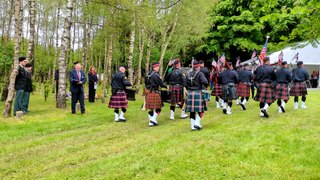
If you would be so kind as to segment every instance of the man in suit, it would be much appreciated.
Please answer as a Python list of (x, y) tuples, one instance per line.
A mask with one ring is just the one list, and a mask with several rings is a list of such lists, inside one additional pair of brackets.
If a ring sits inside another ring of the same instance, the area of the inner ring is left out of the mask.
[[(26, 66), (27, 61), (25, 57), (21, 57), (20, 56), (19, 61), (18, 73), (16, 77), (15, 84), (16, 95), (14, 105), (14, 116), (15, 116), (17, 111), (23, 111), (23, 101), (25, 94), (25, 90), (27, 83), (27, 73), (24, 67)], [(26, 113), (25, 111), (24, 113)]]
[(70, 79), (70, 89), (72, 96), (72, 107), (71, 105), (72, 114), (75, 114), (76, 112), (76, 104), (78, 101), (80, 102), (81, 114), (84, 114), (85, 112), (84, 99), (84, 90), (83, 85), (86, 81), (86, 78), (84, 73), (82, 70), (82, 66), (77, 62), (76, 62), (73, 70), (71, 71), (70, 72), (69, 81)]
[(23, 101), (23, 111), (27, 113), (29, 112), (29, 108), (28, 110), (29, 104), (30, 94), (33, 90), (32, 83), (31, 74), (32, 70), (32, 66), (29, 62), (28, 64), (26, 64), (25, 68), (26, 72), (27, 84), (26, 83), (25, 93)]

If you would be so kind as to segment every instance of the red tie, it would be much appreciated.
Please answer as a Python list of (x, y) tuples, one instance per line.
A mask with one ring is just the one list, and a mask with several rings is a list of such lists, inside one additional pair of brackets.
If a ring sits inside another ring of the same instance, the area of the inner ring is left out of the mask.
[(78, 73), (78, 79), (81, 80), (80, 71), (78, 71), (77, 75)]

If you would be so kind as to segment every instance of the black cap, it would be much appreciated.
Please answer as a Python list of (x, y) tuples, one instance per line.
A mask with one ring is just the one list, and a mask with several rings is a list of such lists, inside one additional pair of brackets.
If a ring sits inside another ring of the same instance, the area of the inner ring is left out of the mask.
[(270, 58), (268, 57), (264, 57), (263, 60), (264, 63), (268, 62), (269, 60), (270, 62)]
[(179, 58), (176, 58), (174, 62), (174, 65), (176, 65), (180, 63), (180, 62)]
[(297, 64), (297, 66), (301, 66), (303, 63), (303, 61), (298, 61)]
[(200, 63), (198, 64), (204, 64), (204, 61), (202, 60), (197, 61)]
[(19, 57), (19, 62), (26, 60), (26, 58), (24, 57)]
[(77, 61), (73, 63), (74, 65), (79, 64), (79, 61)]
[(195, 60), (193, 61), (193, 65), (199, 65), (200, 64), (199, 61)]
[(127, 66), (124, 65), (120, 65), (119, 68), (121, 68), (122, 67), (127, 69)]
[(280, 64), (283, 66), (287, 65), (287, 61), (284, 61)]
[(249, 65), (248, 63), (244, 63), (243, 66), (246, 67)]
[(30, 63), (28, 63), (24, 66), (27, 67), (32, 67), (32, 64)]

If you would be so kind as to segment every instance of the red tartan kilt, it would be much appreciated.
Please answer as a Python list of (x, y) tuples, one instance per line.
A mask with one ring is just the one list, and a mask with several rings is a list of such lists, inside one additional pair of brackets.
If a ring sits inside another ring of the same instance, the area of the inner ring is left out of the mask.
[(146, 95), (146, 109), (158, 109), (162, 108), (162, 102), (161, 97), (159, 92), (148, 92)]
[(240, 97), (250, 97), (250, 88), (247, 84), (247, 83), (244, 82), (240, 82), (237, 86), (236, 93), (237, 91), (237, 96)]
[(297, 97), (299, 96), (303, 96), (307, 95), (307, 88), (305, 82), (294, 82), (290, 90), (290, 96), (293, 96)]
[(222, 96), (222, 85), (220, 84), (215, 84), (214, 88), (211, 93), (211, 96)]
[(125, 91), (118, 91), (116, 94), (111, 96), (110, 99), (108, 107), (111, 108), (126, 108), (128, 107), (128, 103)]
[(255, 102), (256, 101), (267, 103), (273, 103), (275, 100), (275, 95), (274, 95), (275, 93), (273, 87), (272, 88), (271, 83), (260, 83), (258, 89), (257, 88), (257, 93), (255, 97), (254, 98)]
[(289, 95), (288, 85), (286, 84), (277, 84), (276, 89), (275, 99), (278, 99), (287, 100), (285, 101), (289, 100), (290, 96)]
[(171, 103), (171, 104), (175, 104), (182, 103), (183, 99), (183, 87), (177, 86), (169, 86), (170, 97)]

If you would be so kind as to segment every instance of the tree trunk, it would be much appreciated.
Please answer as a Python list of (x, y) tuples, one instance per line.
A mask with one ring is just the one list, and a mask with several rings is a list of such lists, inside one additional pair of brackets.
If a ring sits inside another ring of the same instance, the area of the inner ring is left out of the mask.
[(10, 2), (10, 8), (8, 20), (8, 27), (6, 35), (6, 41), (8, 42), (10, 39), (11, 30), (12, 22), (12, 17), (14, 13), (15, 7), (14, 8), (15, 4), (15, 2), (16, 1), (12, 0)]
[(54, 79), (56, 68), (57, 63), (58, 59), (59, 47), (58, 48), (59, 44), (58, 42), (59, 38), (59, 30), (60, 14), (61, 0), (58, 1), (58, 6), (56, 18), (56, 33), (55, 46), (56, 50), (54, 59), (52, 75), (53, 79), (52, 77), (52, 93), (55, 93), (55, 84), (56, 84)]
[(59, 86), (57, 100), (57, 105), (56, 103), (57, 108), (66, 108), (66, 80), (67, 82), (66, 72), (67, 68), (66, 63), (66, 54), (68, 50), (70, 43), (69, 45), (70, 39), (70, 31), (72, 23), (72, 19), (73, 4), (73, 0), (68, 0), (67, 4), (66, 19), (65, 17), (63, 36), (61, 42), (62, 40), (62, 42), (60, 50), (59, 65)]
[(28, 49), (26, 59), (28, 61), (32, 64), (34, 65), (34, 44), (35, 36), (34, 38), (35, 32), (35, 0), (29, 0), (29, 13), (30, 31), (30, 35), (28, 45)]
[(172, 28), (168, 36), (168, 31), (171, 27), (168, 27), (165, 31), (163, 35), (163, 40), (162, 44), (163, 43), (161, 47), (161, 53), (159, 61), (160, 65), (161, 65), (160, 68), (159, 72), (161, 77), (162, 77), (163, 66), (163, 62), (164, 56), (166, 52), (168, 46), (171, 40), (171, 38), (175, 30), (178, 18), (178, 13), (179, 15), (178, 11), (175, 16), (174, 23), (173, 21)]
[(13, 69), (10, 75), (10, 81), (8, 89), (8, 95), (5, 103), (5, 107), (4, 116), (6, 117), (10, 117), (11, 113), (12, 103), (14, 98), (15, 88), (15, 81), (18, 71), (18, 65), (20, 50), (21, 43), (22, 29), (23, 17), (23, 13), (22, 0), (15, 0), (15, 16), (14, 14), (15, 20), (15, 27), (14, 46), (14, 62)]
[(103, 80), (102, 94), (101, 101), (103, 103), (105, 103), (106, 90), (107, 82), (106, 73), (107, 75), (107, 41), (105, 38), (105, 51), (104, 55), (105, 53), (104, 60), (104, 65)]
[(137, 71), (135, 72), (138, 74), (134, 76), (137, 77), (136, 84), (135, 84), (137, 88), (137, 90), (139, 90), (140, 82), (141, 84), (142, 68), (142, 63), (144, 47), (144, 37), (145, 31), (144, 33), (144, 28), (142, 28), (139, 34), (140, 34), (139, 39), (139, 59)]
[(107, 61), (107, 73), (105, 78), (108, 80), (106, 81), (108, 85), (111, 83), (111, 67), (112, 63), (113, 51), (113, 35), (114, 34), (110, 33), (109, 40), (108, 48)]
[(133, 76), (134, 72), (132, 71), (134, 71), (133, 62), (134, 49), (135, 37), (135, 15), (133, 15), (133, 18), (131, 24), (130, 42), (129, 48), (128, 65), (128, 76), (129, 82), (133, 84)]
[(147, 45), (146, 59), (145, 66), (145, 75), (147, 75), (149, 73), (150, 67), (149, 68), (150, 64), (151, 48), (152, 46), (151, 45), (154, 38), (155, 34), (153, 31), (149, 37), (148, 36)]
[(87, 40), (88, 34), (87, 19), (87, 15), (89, 0), (85, 0), (85, 4), (86, 2), (83, 12), (83, 38), (82, 53), (82, 57), (83, 69), (86, 70), (87, 66), (87, 48), (88, 44)]

